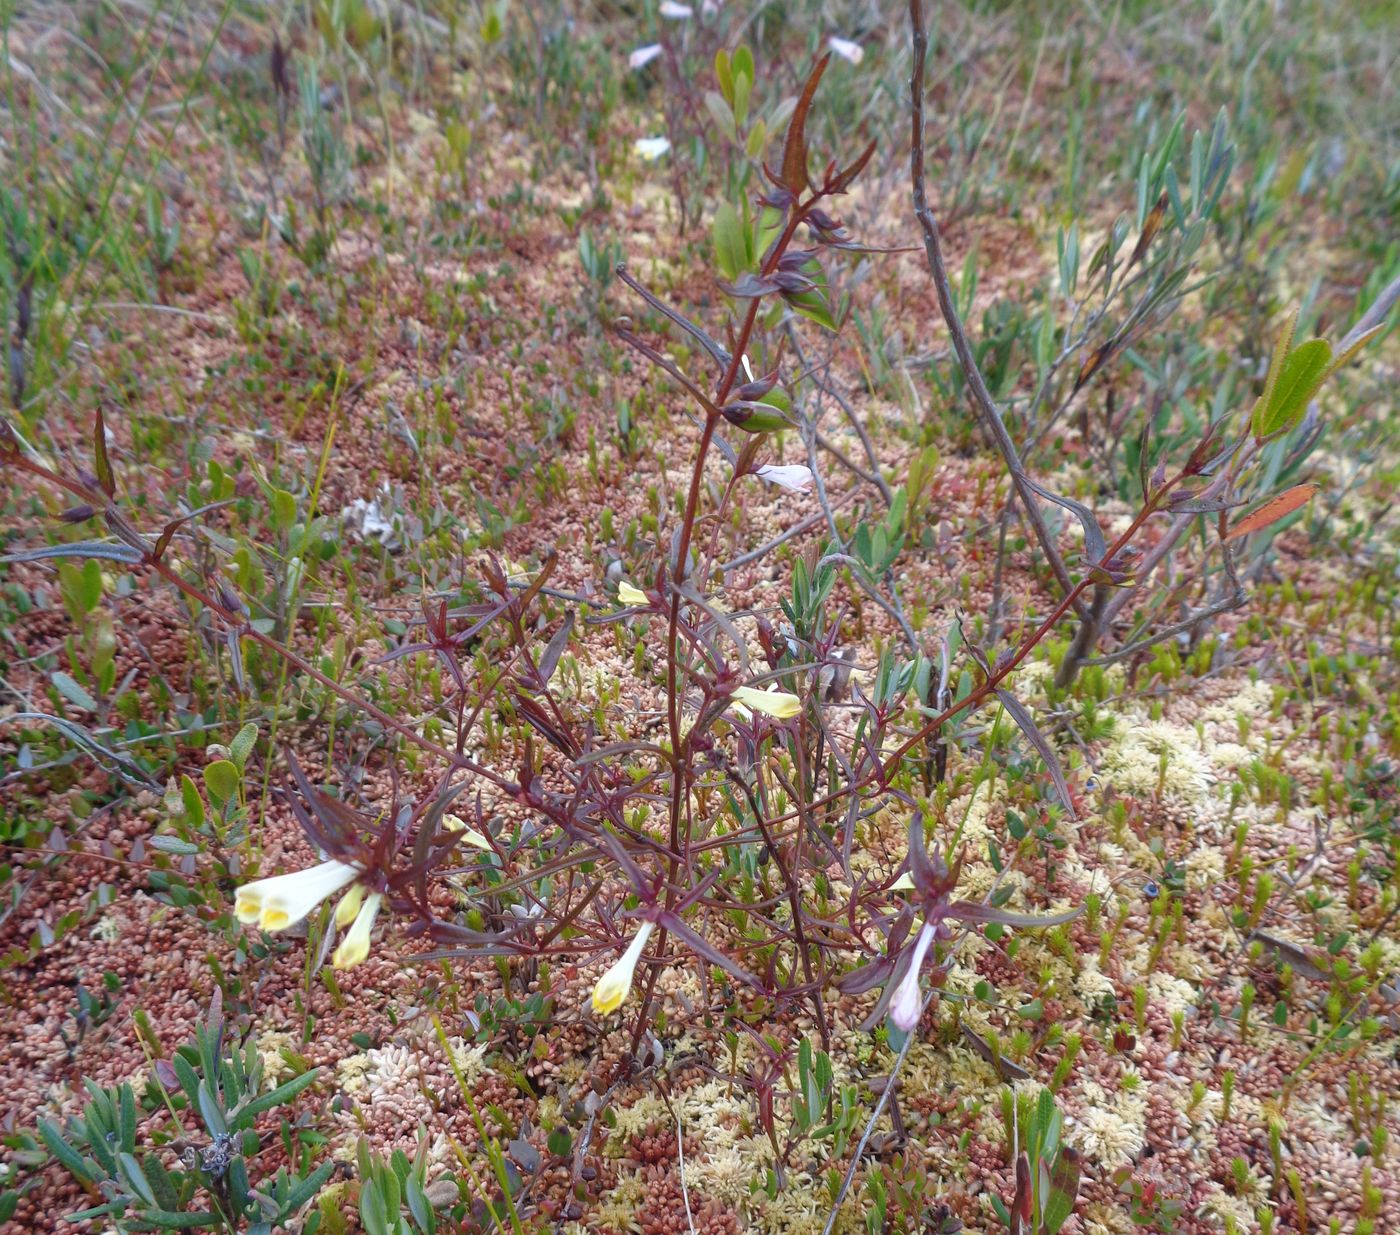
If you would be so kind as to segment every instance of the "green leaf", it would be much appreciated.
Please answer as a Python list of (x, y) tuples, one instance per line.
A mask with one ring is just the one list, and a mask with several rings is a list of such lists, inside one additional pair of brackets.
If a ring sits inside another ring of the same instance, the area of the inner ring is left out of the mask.
[(319, 1191), (335, 1171), (337, 1164), (333, 1161), (326, 1161), (311, 1174), (289, 1191), (281, 1217), (285, 1217), (297, 1211)]
[(839, 329), (824, 295), (814, 290), (795, 296), (786, 297), (790, 305), (799, 313), (834, 333)]
[(722, 94), (726, 103), (733, 105), (734, 88), (729, 55), (725, 50), (721, 49), (715, 55), (715, 73)]
[(286, 490), (273, 488), (269, 494), (274, 531), (285, 532), (293, 526), (297, 512), (297, 506), (295, 496)]
[(752, 53), (747, 46), (741, 44), (734, 52), (732, 60), (732, 69), (734, 78), (745, 77), (752, 84), (755, 77), (755, 67)]
[(256, 1098), (240, 1111), (238, 1121), (240, 1125), (249, 1122), (259, 1114), (274, 1107), (288, 1103), (302, 1091), (315, 1081), (319, 1073), (319, 1069), (312, 1069), (289, 1081), (268, 1093)]
[(67, 609), (75, 624), (81, 624), (86, 616), (96, 609), (101, 600), (103, 590), (102, 571), (98, 560), (89, 558), (81, 567), (67, 562), (61, 563), (58, 569), (61, 591)]
[(365, 1230), (370, 1235), (390, 1235), (387, 1219), (387, 1210), (376, 1179), (367, 1179), (362, 1182), (359, 1203), (360, 1217)]
[(742, 129), (747, 120), (749, 99), (753, 81), (751, 76), (736, 76), (734, 87), (733, 110), (736, 127)]
[(738, 214), (733, 207), (726, 202), (722, 202), (717, 208), (713, 225), (713, 236), (718, 268), (726, 279), (732, 281), (738, 278), (739, 274), (750, 269), (750, 259), (745, 241), (744, 229)]
[(759, 118), (747, 136), (745, 146), (746, 153), (752, 160), (760, 157), (767, 143), (768, 132), (766, 122)]
[(77, 1150), (66, 1140), (58, 1126), (47, 1120), (40, 1120), (38, 1127), (40, 1136), (50, 1151), (70, 1172), (83, 1186), (91, 1186), (93, 1182), (89, 1164)]
[(129, 1084), (122, 1084), (118, 1090), (118, 1138), (122, 1149), (129, 1153), (134, 1152), (137, 1121), (134, 1091)]
[(435, 1232), (436, 1226), (435, 1216), (430, 1202), (427, 1197), (421, 1181), (416, 1174), (406, 1178), (404, 1190), (404, 1200), (411, 1216), (420, 1230), (427, 1233)]
[(215, 1229), (222, 1225), (221, 1216), (208, 1211), (186, 1212), (174, 1212), (155, 1209), (149, 1209), (142, 1212), (140, 1223), (127, 1223), (134, 1230), (187, 1229)]
[(192, 828), (197, 830), (205, 824), (206, 815), (203, 800), (190, 776), (182, 773), (181, 782), (181, 799), (185, 818)]
[(752, 238), (753, 248), (748, 257), (749, 266), (756, 266), (762, 257), (782, 233), (786, 221), (784, 212), (772, 206), (765, 206), (759, 215)]
[(210, 764), (203, 769), (203, 777), (212, 801), (216, 807), (221, 808), (226, 804), (236, 799), (241, 778), (238, 767), (229, 760), (221, 759)]
[(155, 1195), (157, 1205), (162, 1209), (168, 1211), (177, 1211), (181, 1203), (173, 1181), (163, 1165), (155, 1154), (147, 1154), (143, 1161), (144, 1172)]
[(1316, 393), (1325, 379), (1332, 357), (1330, 344), (1321, 339), (1311, 339), (1294, 348), (1284, 360), (1268, 401), (1256, 408), (1251, 427), (1256, 437), (1265, 438), (1292, 428), (1304, 415), (1309, 401)]
[(1271, 404), (1284, 363), (1292, 349), (1299, 314), (1299, 310), (1295, 307), (1285, 322), (1276, 340), (1264, 389), (1260, 402), (1265, 405)]
[(122, 1176), (137, 1196), (149, 1206), (157, 1204), (155, 1194), (139, 1163), (132, 1153), (120, 1152), (118, 1158)]

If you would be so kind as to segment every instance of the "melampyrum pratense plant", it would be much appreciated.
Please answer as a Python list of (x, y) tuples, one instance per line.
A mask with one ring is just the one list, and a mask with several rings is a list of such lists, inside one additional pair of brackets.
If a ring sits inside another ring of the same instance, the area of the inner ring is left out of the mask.
[[(798, 319), (834, 333), (842, 323), (830, 297), (832, 262), (867, 249), (842, 225), (838, 202), (871, 162), (874, 142), (813, 169), (806, 128), (827, 60), (807, 74), (774, 162), (759, 164), (763, 187), (715, 210), (713, 278), (727, 300), (719, 338), (621, 269), (618, 276), (645, 305), (645, 317), (615, 322), (616, 333), (691, 400), (695, 432), (688, 483), (676, 517), (662, 511), (654, 551), (617, 582), (617, 606), (586, 620), (638, 633), (653, 654), (664, 714), (659, 732), (625, 730), (557, 680), (577, 619), (546, 606), (553, 555), (523, 587), (488, 557), (473, 601), (426, 600), (411, 633), (377, 664), (435, 661), (450, 687), (422, 719), (396, 716), (293, 647), (261, 600), (244, 596), (218, 567), (219, 540), (204, 533), (219, 505), (179, 509), (157, 532), (139, 530), (122, 504), (101, 413), (94, 418), (92, 473), (59, 471), (0, 421), (0, 465), (75, 502), (60, 517), (70, 527), (101, 519), (111, 536), (56, 543), (10, 555), (8, 561), (95, 559), (175, 589), (240, 686), (245, 646), (278, 656), (327, 707), (356, 711), (417, 775), (434, 768), (430, 791), (377, 810), (317, 788), (288, 750), (286, 796), (322, 861), (304, 870), (228, 883), (238, 921), (274, 933), (318, 915), (338, 966), (355, 965), (369, 953), (376, 924), (389, 916), (435, 946), (414, 959), (499, 958), (520, 963), (609, 964), (592, 993), (592, 1016), (630, 1009), (634, 1060), (654, 1020), (658, 980), (668, 966), (693, 967), (706, 1012), (745, 1021), (784, 1008), (809, 1010), (824, 1050), (833, 1040), (828, 994), (880, 992), (866, 1020), (906, 1042), (945, 975), (960, 935), (987, 923), (1026, 927), (1064, 923), (1073, 913), (1042, 917), (958, 898), (956, 838), (928, 834), (924, 795), (943, 778), (951, 723), (990, 702), (1010, 715), (1047, 766), (1046, 817), (1073, 817), (1075, 807), (1053, 748), (1007, 679), (1092, 594), (1134, 582), (1133, 542), (1154, 517), (1213, 512), (1225, 538), (1233, 475), (1269, 441), (1293, 428), (1336, 361), (1321, 345), (1281, 340), (1258, 408), (1232, 439), (1218, 421), (1178, 459), (1143, 474), (1141, 508), (1111, 543), (1088, 508), (1016, 479), (1077, 517), (1084, 550), (1044, 618), (998, 647), (977, 647), (954, 622), (940, 646), (854, 674), (831, 609), (842, 546), (818, 548), (795, 558), (782, 623), (728, 606), (720, 539), (742, 486), (755, 480), (802, 489), (815, 480), (808, 467), (776, 456), (802, 418), (794, 394), (806, 377), (786, 349)], [(917, 210), (945, 314), (951, 301), (933, 214), (922, 199), (922, 54), (916, 55), (914, 173)], [(514, 719), (519, 742), (485, 741), (491, 717)], [(464, 902), (446, 915), (430, 891), (449, 877)], [(680, 330), (693, 370), (667, 353), (661, 332)], [(968, 382), (981, 385), (959, 326), (953, 336)], [(898, 535), (867, 547), (888, 566)], [(1237, 536), (1269, 521), (1267, 508), (1232, 529)]]

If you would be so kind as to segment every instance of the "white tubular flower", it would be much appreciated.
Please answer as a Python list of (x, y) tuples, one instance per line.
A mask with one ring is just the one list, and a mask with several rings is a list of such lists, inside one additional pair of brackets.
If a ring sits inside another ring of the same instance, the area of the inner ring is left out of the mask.
[(652, 138), (639, 138), (634, 143), (634, 151), (640, 157), (648, 161), (656, 161), (666, 154), (671, 148), (671, 143), (667, 137), (661, 136)]
[(663, 50), (661, 44), (652, 44), (637, 48), (630, 53), (628, 58), (629, 68), (636, 70), (640, 69), (661, 55)]
[(733, 697), (742, 707), (780, 719), (787, 719), (797, 716), (802, 710), (801, 700), (795, 695), (777, 690), (775, 684), (770, 684), (766, 692), (752, 687), (742, 686), (734, 690)]
[(923, 962), (934, 937), (935, 927), (926, 921), (918, 935), (910, 965), (895, 994), (890, 1006), (891, 1019), (897, 1028), (905, 1032), (911, 1031), (918, 1024), (922, 1006), (920, 979)]
[(257, 923), (263, 930), (278, 931), (300, 922), (327, 898), (353, 882), (362, 872), (356, 866), (336, 860), (330, 860), (315, 866), (287, 874), (258, 880), (242, 886), (236, 890), (235, 913), (239, 921), (247, 925)]
[(764, 481), (795, 492), (805, 492), (813, 483), (813, 473), (806, 465), (764, 465), (757, 469), (755, 474)]
[(686, 20), (693, 16), (693, 9), (691, 5), (676, 2), (676, 0), (663, 0), (659, 7), (659, 14), (664, 18), (675, 20)]
[(602, 975), (594, 989), (591, 1000), (593, 1011), (599, 1015), (606, 1015), (619, 1008), (629, 994), (633, 980), (634, 972), (646, 943), (655, 926), (652, 921), (643, 921), (638, 931), (621, 958)]
[(831, 51), (853, 64), (858, 64), (862, 61), (864, 53), (862, 47), (858, 43), (835, 36), (831, 36), (828, 41), (828, 45)]
[(622, 579), (619, 583), (618, 590), (618, 599), (628, 606), (649, 606), (650, 602), (646, 594), (626, 579)]
[(363, 962), (368, 957), (371, 934), (375, 919), (384, 900), (384, 894), (376, 892), (368, 895), (356, 915), (352, 926), (333, 954), (332, 963), (336, 969), (350, 968)]

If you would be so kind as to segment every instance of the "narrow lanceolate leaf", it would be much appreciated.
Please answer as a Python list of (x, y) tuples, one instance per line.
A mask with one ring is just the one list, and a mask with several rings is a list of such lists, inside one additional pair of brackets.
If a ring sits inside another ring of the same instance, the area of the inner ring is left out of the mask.
[(658, 920), (659, 924), (699, 956), (754, 989), (763, 990), (763, 985), (756, 977), (740, 966), (674, 914), (663, 914)]
[(1284, 364), (1292, 349), (1299, 313), (1296, 306), (1285, 322), (1277, 338), (1266, 379), (1265, 388), (1260, 399), (1260, 406), (1268, 406), (1272, 401)]
[(808, 188), (807, 147), (805, 137), (805, 125), (818, 84), (829, 62), (829, 52), (817, 62), (807, 80), (792, 115), (787, 132), (781, 172), (781, 184), (795, 194), (800, 194)]
[(1382, 322), (1358, 336), (1355, 341), (1333, 357), (1332, 361), (1323, 377), (1324, 381), (1328, 379), (1347, 363), (1368, 343), (1386, 329), (1386, 323)]
[(1010, 692), (999, 689), (995, 693), (1045, 762), (1058, 794), (1070, 818), (1076, 819), (1075, 811), (1064, 776), (1054, 749), (1038, 728), (1026, 708)]
[(1126, 269), (1130, 269), (1146, 255), (1165, 218), (1168, 205), (1168, 195), (1164, 191), (1155, 203), (1144, 222), (1141, 234), (1131, 255)]
[(1316, 483), (1305, 483), (1293, 487), (1266, 502), (1262, 507), (1238, 521), (1224, 538), (1228, 541), (1256, 532), (1280, 520), (1305, 505), (1317, 491), (1319, 487)]
[(1112, 355), (1116, 346), (1116, 339), (1111, 339), (1106, 341), (1093, 351), (1085, 360), (1077, 373), (1073, 392), (1080, 390), (1103, 366)]
[(974, 922), (984, 924), (995, 923), (1021, 929), (1046, 928), (1064, 924), (1077, 918), (1082, 913), (1082, 906), (1052, 914), (1029, 914), (981, 903), (965, 901), (954, 901), (948, 907), (948, 916), (964, 922)]
[(1032, 490), (1045, 499), (1073, 513), (1079, 521), (1084, 532), (1086, 558), (1090, 563), (1097, 564), (1101, 563), (1107, 552), (1106, 540), (1094, 514), (1087, 506), (1074, 500), (1055, 493), (1031, 480), (1027, 479), (1027, 483)]
[(1011, 1209), (1011, 1235), (1034, 1235), (1031, 1229), (1032, 1215), (1031, 1171), (1027, 1154), (1023, 1151), (1018, 1155), (1015, 1168), (1016, 1190)]
[(100, 541), (83, 541), (62, 545), (49, 546), (0, 556), (0, 562), (7, 563), (31, 562), (45, 559), (68, 558), (93, 558), (133, 564), (140, 563), (143, 559), (142, 553), (131, 546)]
[(105, 424), (100, 407), (95, 413), (94, 432), (94, 464), (98, 481), (106, 495), (110, 498), (115, 496), (115, 480), (107, 449)]
[(542, 657), (538, 669), (538, 673), (541, 683), (546, 686), (552, 678), (557, 668), (563, 652), (571, 636), (575, 621), (575, 614), (570, 610), (566, 615), (565, 622), (551, 640)]
[(855, 179), (869, 162), (877, 147), (877, 143), (873, 138), (861, 154), (830, 184), (829, 191), (833, 193), (843, 192)]

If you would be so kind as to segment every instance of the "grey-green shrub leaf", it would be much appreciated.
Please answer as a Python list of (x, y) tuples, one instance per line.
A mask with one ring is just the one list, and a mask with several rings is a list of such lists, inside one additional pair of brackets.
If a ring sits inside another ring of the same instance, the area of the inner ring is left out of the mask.
[(59, 671), (51, 674), (51, 681), (60, 694), (70, 702), (89, 711), (96, 711), (98, 706), (96, 701), (75, 679), (65, 672)]
[(240, 772), (245, 769), (248, 756), (251, 752), (257, 738), (258, 728), (254, 722), (248, 722), (240, 730), (229, 745), (231, 759)]

